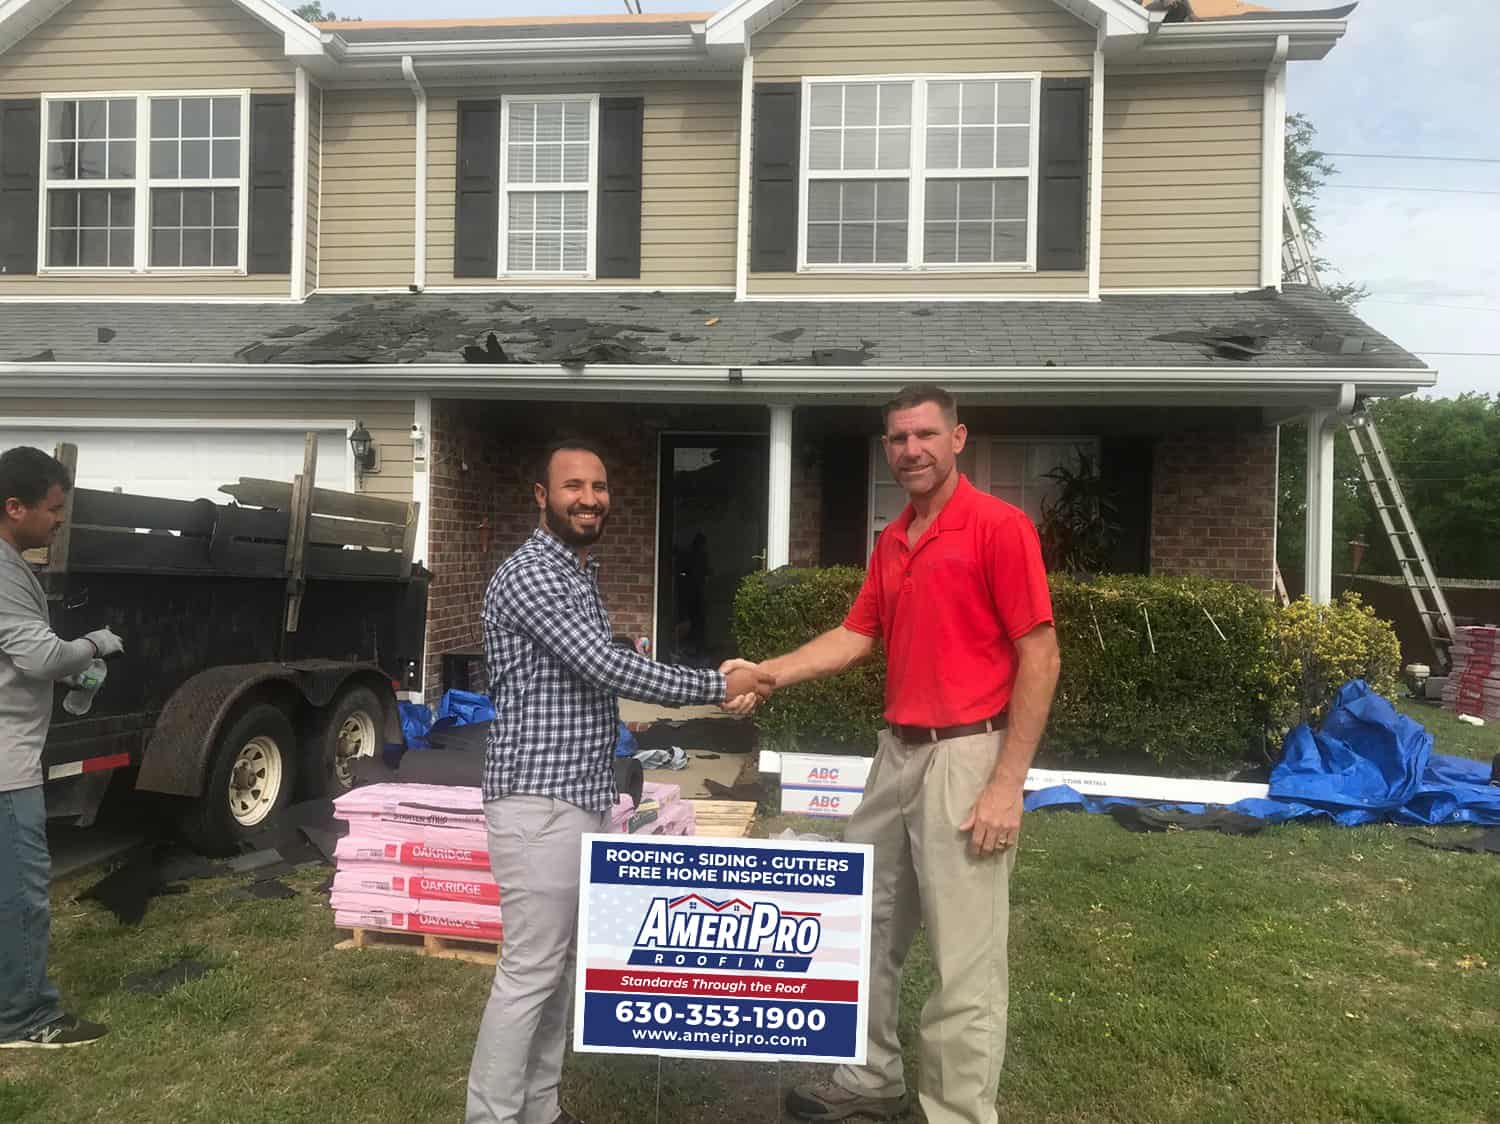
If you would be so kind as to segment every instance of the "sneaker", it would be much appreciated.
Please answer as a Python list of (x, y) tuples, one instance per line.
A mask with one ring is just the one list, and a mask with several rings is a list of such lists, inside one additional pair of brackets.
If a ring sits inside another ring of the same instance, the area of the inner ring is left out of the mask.
[(878, 1119), (890, 1119), (906, 1114), (909, 1108), (908, 1098), (905, 1094), (895, 1097), (880, 1098), (847, 1091), (829, 1078), (819, 1082), (798, 1086), (788, 1091), (785, 1100), (786, 1111), (799, 1119), (810, 1121), (834, 1121), (856, 1116), (863, 1116)]
[(107, 1028), (100, 1024), (80, 1019), (75, 1016), (64, 1014), (39, 1028), (23, 1038), (0, 1043), (0, 1049), (61, 1049), (86, 1045), (97, 1041), (107, 1034)]

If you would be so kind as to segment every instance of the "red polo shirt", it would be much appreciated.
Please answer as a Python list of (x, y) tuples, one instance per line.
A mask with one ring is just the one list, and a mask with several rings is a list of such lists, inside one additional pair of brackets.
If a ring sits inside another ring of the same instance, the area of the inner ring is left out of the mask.
[(843, 625), (852, 631), (883, 640), (887, 652), (886, 720), (897, 724), (924, 727), (949, 727), (982, 721), (1007, 709), (1019, 663), (1013, 640), (1054, 619), (1037, 530), (1023, 511), (976, 489), (962, 476), (955, 492), (917, 543), (908, 543), (907, 531), (915, 513), (910, 504), (877, 541), (863, 588)]

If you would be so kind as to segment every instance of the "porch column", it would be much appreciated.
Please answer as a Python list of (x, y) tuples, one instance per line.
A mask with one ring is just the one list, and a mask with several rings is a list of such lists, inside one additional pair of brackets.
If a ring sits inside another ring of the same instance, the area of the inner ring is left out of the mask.
[(771, 570), (787, 565), (790, 560), (793, 407), (788, 405), (770, 406), (770, 429), (768, 513), (768, 539), (766, 553), (766, 569)]
[(1315, 604), (1329, 604), (1332, 595), (1333, 535), (1333, 499), (1335, 411), (1317, 408), (1309, 414), (1307, 425), (1305, 564), (1305, 591)]

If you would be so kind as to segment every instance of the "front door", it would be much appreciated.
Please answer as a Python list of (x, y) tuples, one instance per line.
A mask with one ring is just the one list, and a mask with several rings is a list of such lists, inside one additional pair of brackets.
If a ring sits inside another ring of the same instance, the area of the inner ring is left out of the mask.
[(763, 568), (768, 526), (769, 440), (762, 436), (672, 435), (661, 438), (658, 561), (657, 657), (666, 662), (713, 668), (737, 653), (732, 632), (733, 601), (744, 577)]

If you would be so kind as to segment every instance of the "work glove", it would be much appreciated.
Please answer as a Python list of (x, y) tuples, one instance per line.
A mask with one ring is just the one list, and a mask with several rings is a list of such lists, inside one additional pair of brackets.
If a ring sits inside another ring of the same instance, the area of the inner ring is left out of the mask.
[(89, 640), (93, 645), (99, 658), (105, 658), (123, 653), (124, 649), (122, 639), (109, 628), (105, 627), (86, 634), (85, 639)]

